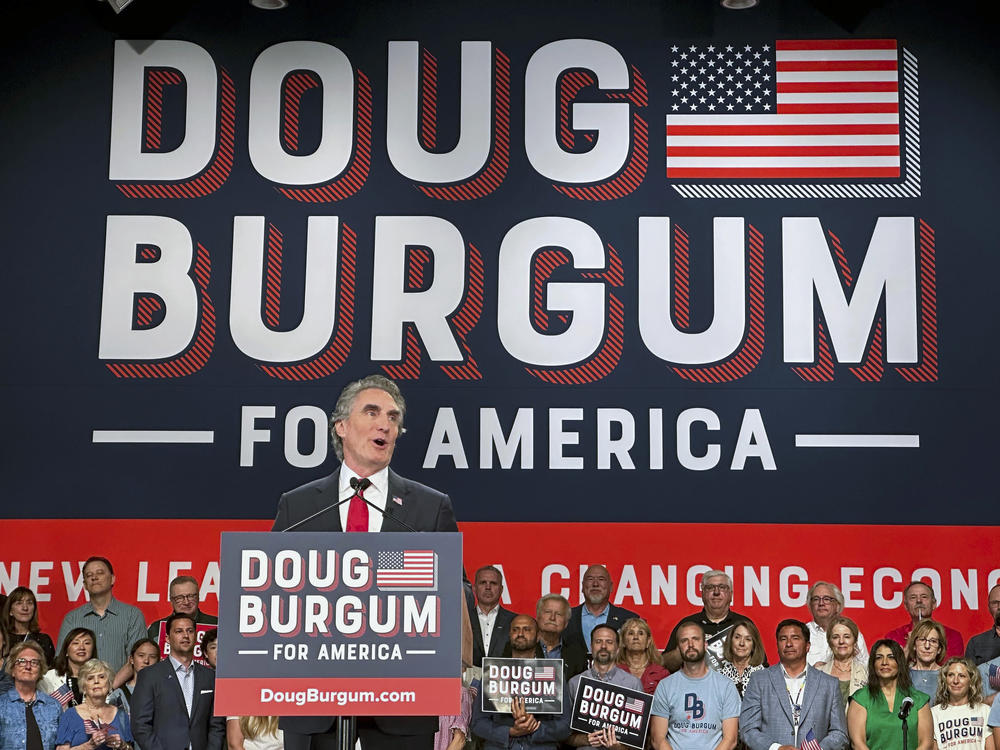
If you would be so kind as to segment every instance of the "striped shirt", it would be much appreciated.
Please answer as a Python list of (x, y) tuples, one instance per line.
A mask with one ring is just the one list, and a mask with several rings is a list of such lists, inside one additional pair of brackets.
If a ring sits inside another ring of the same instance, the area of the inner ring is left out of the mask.
[(135, 606), (123, 603), (112, 597), (109, 602), (103, 616), (98, 615), (89, 601), (67, 613), (60, 628), (57, 649), (61, 649), (65, 637), (73, 629), (79, 627), (90, 629), (97, 637), (96, 652), (101, 659), (109, 663), (116, 672), (127, 662), (133, 644), (146, 637), (146, 625), (141, 611)]

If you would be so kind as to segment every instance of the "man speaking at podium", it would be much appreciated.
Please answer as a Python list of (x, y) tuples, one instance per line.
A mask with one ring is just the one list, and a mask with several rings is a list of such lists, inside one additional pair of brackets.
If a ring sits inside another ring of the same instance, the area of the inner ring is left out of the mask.
[[(341, 393), (330, 419), (332, 445), (342, 465), (332, 474), (282, 494), (272, 530), (355, 532), (458, 531), (450, 498), (441, 492), (397, 475), (389, 467), (397, 438), (402, 431), (406, 404), (396, 383), (382, 375), (371, 375), (348, 384)], [(406, 750), (431, 750), (439, 717), (378, 716), (357, 718), (358, 735), (364, 750), (386, 750), (397, 747)], [(284, 732), (286, 750), (335, 750), (339, 745), (334, 717), (282, 717), (279, 724)], [(471, 656), (471, 627), (463, 621), (463, 641), (468, 637)], [(463, 642), (463, 660), (467, 655)]]

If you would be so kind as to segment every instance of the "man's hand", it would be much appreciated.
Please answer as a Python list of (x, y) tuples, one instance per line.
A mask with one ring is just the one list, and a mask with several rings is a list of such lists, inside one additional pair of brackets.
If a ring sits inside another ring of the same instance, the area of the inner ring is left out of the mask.
[(512, 701), (512, 716), (514, 719), (514, 724), (510, 729), (508, 734), (512, 737), (524, 736), (532, 733), (538, 729), (539, 725), (539, 720), (527, 713), (524, 708), (523, 699), (514, 698)]

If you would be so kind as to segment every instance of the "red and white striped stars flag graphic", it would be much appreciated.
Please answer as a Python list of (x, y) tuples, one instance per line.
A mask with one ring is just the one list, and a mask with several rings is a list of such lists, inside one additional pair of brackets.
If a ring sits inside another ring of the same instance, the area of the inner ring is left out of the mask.
[(64, 708), (67, 707), (74, 697), (72, 690), (69, 686), (64, 683), (50, 693), (51, 697), (55, 698)]
[(536, 679), (545, 680), (554, 680), (554, 668), (550, 666), (546, 667), (542, 667), (535, 669), (534, 674)]
[(870, 40), (780, 40), (773, 44), (671, 46), (668, 73), (669, 113), (666, 118), (667, 177), (681, 179), (900, 178), (899, 72), (896, 40)]
[(635, 713), (642, 713), (644, 704), (640, 698), (631, 698), (625, 702), (623, 708), (628, 711)]
[(1000, 691), (1000, 667), (995, 664), (990, 664), (988, 671), (988, 681), (990, 686), (995, 690)]
[(436, 572), (437, 556), (433, 551), (419, 550), (395, 550), (377, 552), (376, 584), (379, 589), (387, 590), (402, 589), (423, 589), (432, 590), (436, 588)]

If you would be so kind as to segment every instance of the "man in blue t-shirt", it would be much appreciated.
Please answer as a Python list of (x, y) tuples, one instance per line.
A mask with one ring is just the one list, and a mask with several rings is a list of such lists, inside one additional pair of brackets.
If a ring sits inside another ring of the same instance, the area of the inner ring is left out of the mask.
[(659, 683), (655, 691), (651, 714), (650, 732), (654, 750), (733, 750), (737, 742), (740, 698), (733, 682), (707, 666), (706, 661), (705, 631), (698, 622), (686, 622), (679, 627), (677, 633), (678, 648), (682, 661), (682, 670), (673, 673)]

